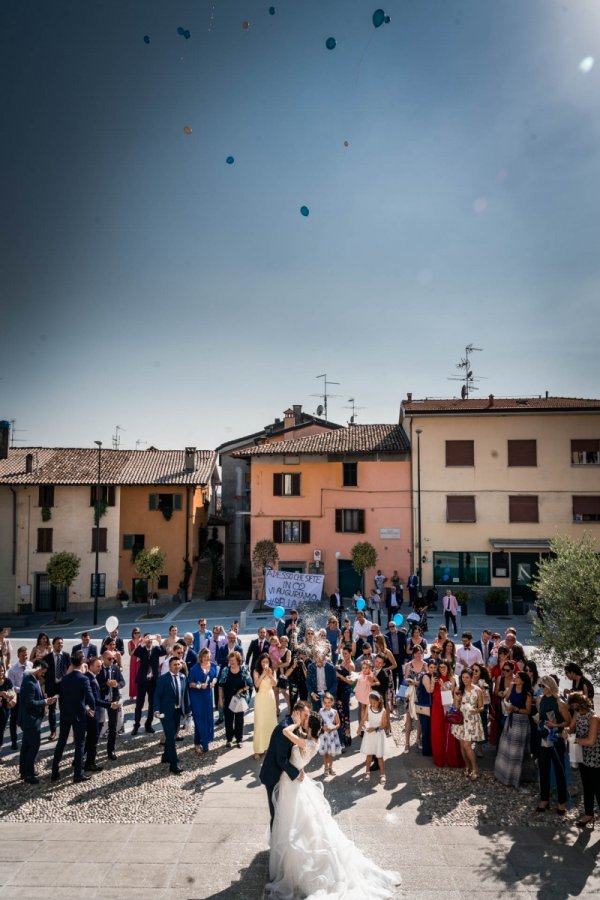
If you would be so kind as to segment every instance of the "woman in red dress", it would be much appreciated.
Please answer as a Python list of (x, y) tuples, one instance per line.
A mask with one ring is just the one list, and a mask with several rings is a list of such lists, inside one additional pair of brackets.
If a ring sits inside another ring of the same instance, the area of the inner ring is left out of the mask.
[(130, 666), (129, 671), (129, 699), (137, 699), (137, 689), (136, 678), (140, 663), (140, 660), (133, 654), (135, 650), (141, 643), (141, 633), (139, 627), (132, 630), (131, 638), (128, 643), (128, 649)]
[(441, 767), (447, 766), (459, 768), (464, 765), (459, 743), (450, 730), (451, 725), (447, 722), (445, 711), (452, 702), (444, 707), (442, 700), (442, 692), (453, 692), (456, 686), (456, 682), (451, 663), (445, 660), (439, 660), (436, 683), (434, 689), (431, 713), (431, 745), (435, 765)]

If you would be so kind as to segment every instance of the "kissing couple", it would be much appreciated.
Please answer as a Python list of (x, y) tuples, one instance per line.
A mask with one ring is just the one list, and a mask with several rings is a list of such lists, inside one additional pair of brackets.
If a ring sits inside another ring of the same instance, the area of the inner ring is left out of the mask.
[(305, 768), (317, 753), (321, 720), (306, 701), (298, 701), (293, 708), (291, 718), (275, 726), (260, 772), (260, 781), (266, 787), (271, 817), (271, 829), (268, 895), (275, 900), (361, 900), (385, 900), (393, 896), (394, 887), (401, 882), (398, 873), (383, 870), (373, 863), (342, 832), (333, 817), (322, 786), (305, 773)]

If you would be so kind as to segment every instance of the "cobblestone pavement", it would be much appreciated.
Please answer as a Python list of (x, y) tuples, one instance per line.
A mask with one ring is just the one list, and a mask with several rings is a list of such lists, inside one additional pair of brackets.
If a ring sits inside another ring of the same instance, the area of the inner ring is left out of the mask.
[[(184, 776), (170, 778), (159, 761), (159, 734), (130, 736), (132, 705), (128, 705), (126, 735), (118, 738), (116, 763), (99, 758), (105, 769), (85, 785), (74, 785), (70, 776), (71, 753), (64, 755), (61, 781), (49, 784), (49, 767), (54, 745), (44, 741), (39, 764), (42, 781), (36, 788), (17, 782), (16, 757), (4, 747), (0, 765), (0, 898), (28, 900), (50, 889), (78, 889), (94, 900), (117, 892), (135, 900), (199, 900), (210, 897), (225, 900), (262, 900), (268, 875), (266, 795), (257, 778), (260, 763), (253, 760), (251, 738), (239, 749), (226, 750), (221, 728), (213, 749), (204, 758), (195, 757), (189, 736), (180, 746)], [(600, 829), (579, 833), (572, 822), (580, 807), (577, 800), (564, 821), (551, 814), (535, 817), (535, 783), (526, 784), (519, 792), (500, 786), (493, 779), (493, 756), (489, 752), (482, 764), (482, 778), (476, 783), (466, 782), (458, 772), (438, 771), (414, 749), (401, 754), (404, 738), (402, 719), (392, 722), (398, 752), (386, 763), (387, 785), (360, 780), (364, 764), (357, 742), (336, 764), (337, 776), (323, 783), (338, 824), (365, 852), (382, 865), (400, 870), (403, 881), (395, 896), (423, 900), (453, 900), (494, 895), (545, 900), (600, 896)], [(309, 771), (322, 781), (322, 769), (316, 759)], [(245, 732), (250, 732), (251, 714)]]

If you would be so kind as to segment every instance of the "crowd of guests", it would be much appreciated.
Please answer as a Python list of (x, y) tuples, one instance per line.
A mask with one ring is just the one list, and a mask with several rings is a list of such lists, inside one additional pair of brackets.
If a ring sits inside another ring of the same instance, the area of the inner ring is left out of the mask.
[[(557, 790), (556, 814), (565, 815), (573, 763), (579, 766), (583, 788), (584, 814), (577, 823), (583, 827), (594, 822), (594, 802), (600, 806), (600, 720), (593, 708), (594, 687), (576, 663), (568, 663), (563, 672), (571, 686), (561, 694), (557, 674), (540, 676), (535, 660), (528, 659), (513, 627), (502, 634), (485, 629), (476, 641), (468, 630), (456, 642), (447, 634), (452, 616), (429, 643), (420, 625), (401, 626), (392, 606), (385, 631), (360, 608), (351, 619), (333, 608), (323, 629), (301, 619), (296, 609), (269, 628), (261, 627), (244, 654), (235, 621), (228, 632), (200, 617), (197, 630), (180, 636), (174, 624), (165, 638), (134, 628), (126, 647), (117, 630), (105, 635), (99, 647), (86, 632), (70, 654), (63, 650), (63, 638), (41, 634), (31, 652), (20, 646), (13, 661), (11, 644), (3, 634), (0, 673), (0, 747), (8, 725), (12, 750), (18, 749), (18, 727), (21, 731), (20, 776), (31, 784), (39, 783), (34, 764), (40, 745), (42, 720), (47, 713), (51, 741), (57, 740), (51, 778), (59, 779), (61, 757), (72, 728), (76, 746), (74, 780), (85, 780), (101, 768), (96, 762), (98, 742), (106, 735), (107, 758), (115, 761), (118, 736), (123, 730), (123, 703), (126, 692), (123, 662), (126, 652), (130, 657), (128, 696), (134, 706), (133, 736), (142, 728), (153, 734), (158, 720), (162, 726), (162, 760), (174, 775), (182, 772), (176, 745), (189, 729), (197, 755), (206, 754), (215, 738), (215, 725), (224, 722), (226, 749), (242, 746), (246, 713), (253, 704), (253, 749), (256, 760), (264, 755), (280, 714), (290, 713), (297, 700), (308, 701), (321, 720), (320, 748), (325, 776), (334, 776), (334, 762), (359, 736), (368, 778), (375, 770), (383, 783), (392, 717), (405, 717), (405, 753), (415, 747), (438, 767), (460, 768), (471, 781), (479, 779), (479, 762), (486, 744), (495, 750), (495, 779), (509, 787), (519, 788), (525, 763), (531, 759), (539, 771), (540, 797), (537, 812), (549, 810), (551, 786)], [(352, 694), (358, 707), (356, 722), (351, 722)], [(60, 727), (57, 732), (57, 706), (60, 710)]]

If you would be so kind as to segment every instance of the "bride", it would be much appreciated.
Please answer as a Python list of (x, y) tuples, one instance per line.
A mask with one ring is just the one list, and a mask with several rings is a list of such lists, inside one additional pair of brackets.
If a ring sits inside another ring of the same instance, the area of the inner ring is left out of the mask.
[[(322, 786), (306, 776), (292, 780), (284, 771), (274, 791), (275, 814), (272, 831), (269, 867), (271, 880), (266, 889), (271, 897), (280, 900), (362, 900), (382, 900), (392, 897), (395, 885), (400, 884), (400, 876), (394, 872), (382, 870), (365, 856), (342, 832), (333, 818), (329, 804), (324, 796)], [(301, 772), (317, 752), (321, 720), (312, 712), (308, 721), (308, 736), (304, 738), (295, 734), (300, 723), (292, 723), (282, 732), (294, 745), (289, 759)]]

